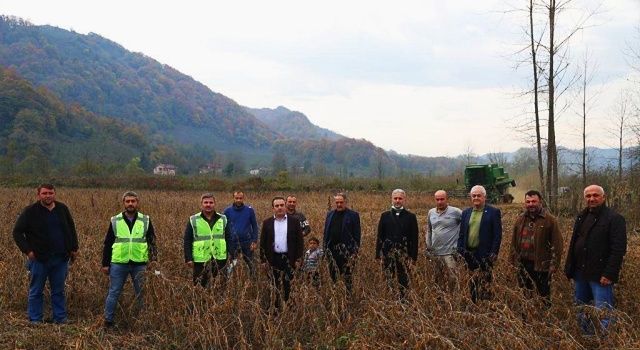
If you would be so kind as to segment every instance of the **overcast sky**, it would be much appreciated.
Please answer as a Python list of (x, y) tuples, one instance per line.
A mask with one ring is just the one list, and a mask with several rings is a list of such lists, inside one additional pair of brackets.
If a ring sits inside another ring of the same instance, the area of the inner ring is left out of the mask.
[[(175, 68), (243, 105), (256, 108), (283, 106), (306, 114), (313, 123), (353, 138), (364, 138), (387, 150), (427, 156), (453, 156), (471, 151), (478, 153), (511, 151), (529, 145), (524, 134), (514, 131), (532, 109), (526, 100), (515, 97), (527, 87), (530, 71), (527, 65), (516, 71), (516, 52), (525, 46), (524, 26), (527, 20), (522, 13), (511, 11), (516, 3), (525, 5), (529, 1), (501, 0), (333, 1), (170, 1), (52, 1), (2, 0), (1, 14), (22, 17), (37, 25), (48, 24), (85, 34), (93, 32)], [(587, 46), (597, 67), (592, 90), (599, 92), (589, 124), (588, 143), (599, 147), (616, 146), (608, 132), (617, 98), (628, 83), (631, 72), (623, 52), (629, 44), (639, 46), (640, 0), (606, 0), (589, 23), (593, 25), (574, 37), (571, 44), (572, 70)], [(579, 146), (577, 105), (573, 104), (560, 116), (558, 142), (563, 145)], [(568, 25), (579, 20), (582, 8), (594, 9), (599, 2), (574, 0), (576, 10), (565, 13), (559, 20)]]

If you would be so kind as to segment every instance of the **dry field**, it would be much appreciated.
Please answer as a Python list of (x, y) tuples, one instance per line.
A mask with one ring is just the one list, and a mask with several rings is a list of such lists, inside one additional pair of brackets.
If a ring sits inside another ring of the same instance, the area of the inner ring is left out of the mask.
[[(515, 349), (544, 349), (639, 348), (640, 296), (638, 236), (631, 236), (620, 283), (616, 286), (617, 306), (617, 321), (606, 338), (581, 336), (574, 319), (571, 284), (560, 274), (554, 275), (552, 289), (553, 306), (548, 310), (542, 309), (540, 300), (524, 298), (516, 283), (514, 270), (507, 262), (510, 229), (520, 208), (517, 204), (501, 206), (505, 234), (498, 264), (494, 274), (494, 300), (475, 305), (470, 302), (466, 282), (458, 293), (446, 294), (434, 285), (431, 265), (423, 255), (412, 273), (411, 291), (408, 303), (399, 303), (387, 287), (379, 265), (374, 260), (375, 230), (380, 213), (391, 205), (389, 195), (358, 193), (350, 194), (350, 206), (361, 213), (363, 236), (361, 252), (354, 276), (354, 295), (347, 299), (343, 284), (331, 284), (325, 269), (322, 274), (323, 285), (317, 290), (297, 279), (290, 303), (279, 314), (269, 307), (272, 291), (263, 273), (254, 281), (247, 277), (247, 272), (241, 264), (224, 289), (218, 283), (209, 290), (191, 287), (191, 272), (182, 261), (182, 235), (189, 215), (199, 211), (199, 192), (141, 191), (141, 211), (150, 215), (158, 236), (160, 276), (149, 274), (147, 278), (144, 311), (138, 312), (132, 308), (132, 284), (126, 285), (116, 318), (117, 328), (109, 330), (102, 329), (102, 314), (108, 279), (99, 272), (103, 237), (108, 227), (108, 218), (121, 210), (119, 197), (122, 191), (95, 189), (61, 189), (57, 190), (57, 197), (71, 208), (78, 230), (81, 256), (71, 268), (66, 288), (70, 324), (59, 326), (51, 324), (31, 325), (26, 321), (26, 300), (28, 281), (23, 258), (10, 235), (19, 211), (34, 199), (35, 189), (0, 189), (0, 207), (4, 211), (0, 221), (0, 349), (32, 349), (65, 348), (93, 349), (114, 348), (138, 349), (237, 348), (275, 349), (290, 348), (374, 348), (483, 349), (492, 348)], [(298, 197), (300, 208), (310, 220), (314, 235), (320, 237), (330, 197), (328, 193), (300, 193)], [(434, 205), (429, 194), (409, 194), (408, 207), (418, 214), (420, 226), (424, 228), (426, 211)], [(259, 222), (270, 214), (270, 200), (274, 193), (247, 193), (247, 201), (256, 209)], [(218, 193), (218, 210), (222, 211), (232, 198), (229, 193)], [(567, 241), (572, 220), (562, 218), (561, 223)], [(470, 277), (462, 267), (459, 278), (466, 280)], [(465, 207), (466, 203), (454, 201), (454, 205)]]

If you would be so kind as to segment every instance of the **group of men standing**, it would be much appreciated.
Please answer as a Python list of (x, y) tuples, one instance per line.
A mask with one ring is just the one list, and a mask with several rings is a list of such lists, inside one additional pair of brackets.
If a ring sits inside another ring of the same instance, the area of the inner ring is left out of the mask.
[[(455, 256), (462, 256), (468, 269), (474, 272), (469, 285), (472, 302), (492, 298), (489, 286), (492, 280), (492, 268), (497, 260), (502, 236), (501, 214), (499, 209), (486, 204), (486, 190), (481, 186), (474, 186), (470, 192), (472, 207), (462, 210), (449, 206), (445, 191), (435, 192), (436, 208), (430, 209), (427, 219), (427, 254), (435, 259), (437, 276), (447, 281), (449, 290), (457, 288)], [(613, 286), (618, 280), (627, 245), (625, 218), (605, 205), (605, 190), (599, 185), (589, 185), (584, 190), (585, 209), (576, 217), (566, 259), (564, 273), (574, 283), (574, 301), (581, 306), (593, 303), (596, 309), (605, 311), (612, 310), (614, 306)], [(551, 306), (551, 277), (559, 268), (564, 245), (557, 219), (543, 207), (542, 193), (531, 189), (524, 195), (524, 210), (517, 218), (512, 231), (509, 260), (516, 268), (519, 286), (527, 291), (529, 295), (534, 291), (542, 297), (547, 307)], [(578, 317), (579, 325), (584, 334), (594, 334), (596, 329), (582, 307)], [(605, 334), (612, 319), (606, 312), (600, 320), (599, 331)]]
[[(277, 306), (280, 298), (288, 300), (295, 269), (301, 268), (304, 248), (304, 237), (312, 231), (304, 214), (296, 210), (297, 200), (295, 196), (272, 198), (273, 215), (264, 220), (259, 231), (253, 207), (244, 204), (244, 192), (235, 191), (233, 204), (220, 213), (216, 212), (216, 198), (209, 192), (201, 196), (200, 211), (188, 219), (183, 238), (185, 263), (193, 269), (193, 283), (207, 286), (211, 278), (230, 271), (237, 262), (237, 254), (241, 253), (251, 276), (255, 275), (254, 253), (258, 248), (261, 268), (268, 272), (278, 292)], [(434, 262), (436, 282), (446, 291), (458, 290), (458, 257), (462, 257), (466, 266), (472, 273), (469, 283), (472, 302), (491, 299), (492, 269), (497, 260), (502, 238), (501, 210), (486, 203), (486, 190), (481, 186), (474, 186), (470, 192), (471, 207), (461, 210), (449, 205), (446, 191), (440, 190), (434, 193), (436, 207), (428, 211), (426, 233), (427, 256)], [(50, 282), (53, 323), (67, 322), (64, 287), (69, 265), (78, 255), (78, 241), (74, 222), (68, 207), (55, 200), (55, 188), (50, 184), (43, 184), (37, 188), (37, 202), (24, 209), (16, 223), (13, 234), (18, 247), (27, 257), (31, 279), (29, 288), (28, 317), (33, 324), (43, 322), (43, 292), (46, 279)], [(565, 275), (574, 281), (576, 304), (587, 304), (594, 300), (597, 309), (613, 309), (613, 285), (617, 282), (626, 248), (626, 230), (624, 218), (606, 206), (604, 189), (592, 184), (584, 190), (586, 209), (576, 217), (565, 266)], [(102, 257), (102, 272), (109, 276), (109, 288), (105, 303), (104, 322), (106, 327), (113, 327), (115, 309), (127, 277), (132, 278), (137, 304), (141, 306), (144, 272), (157, 258), (154, 229), (149, 217), (138, 211), (139, 197), (135, 192), (129, 191), (122, 196), (124, 211), (111, 218), (105, 239)], [(563, 241), (557, 219), (544, 208), (541, 193), (532, 189), (525, 194), (524, 211), (518, 216), (512, 231), (509, 259), (517, 268), (519, 285), (526, 290), (535, 291), (550, 305), (550, 283), (552, 274), (558, 270), (563, 249)], [(391, 208), (381, 214), (377, 229), (375, 257), (380, 262), (390, 287), (398, 286), (400, 301), (406, 301), (410, 272), (418, 258), (418, 242), (419, 230), (416, 215), (405, 208), (406, 192), (397, 188), (391, 194)], [(339, 193), (333, 196), (335, 207), (327, 213), (323, 233), (323, 245), (332, 281), (343, 279), (348, 292), (352, 291), (352, 274), (361, 244), (360, 214), (347, 207), (347, 194)], [(579, 313), (579, 323), (586, 334), (595, 330), (585, 315)], [(601, 319), (601, 328), (605, 331), (611, 321), (608, 316)]]

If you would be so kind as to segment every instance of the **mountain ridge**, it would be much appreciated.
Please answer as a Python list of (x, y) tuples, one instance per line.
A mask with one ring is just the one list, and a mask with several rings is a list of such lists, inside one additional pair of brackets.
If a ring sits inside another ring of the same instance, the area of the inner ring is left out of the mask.
[(346, 137), (333, 131), (318, 126), (312, 123), (306, 115), (300, 112), (290, 110), (282, 105), (274, 109), (266, 108), (255, 108), (245, 107), (245, 109), (259, 120), (269, 127), (274, 130), (288, 130), (284, 136), (286, 138), (311, 139), (315, 140), (324, 139), (335, 141)]

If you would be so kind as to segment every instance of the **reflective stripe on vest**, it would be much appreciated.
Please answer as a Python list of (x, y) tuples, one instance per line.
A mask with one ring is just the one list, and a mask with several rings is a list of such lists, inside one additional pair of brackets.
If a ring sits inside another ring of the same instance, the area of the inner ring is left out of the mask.
[(211, 228), (210, 224), (201, 216), (201, 212), (190, 217), (190, 221), (193, 232), (193, 238), (192, 253), (194, 262), (208, 262), (212, 257), (218, 260), (226, 260), (227, 256), (226, 242), (225, 240), (224, 233), (227, 223), (226, 215), (217, 214), (221, 216)]
[(144, 263), (148, 261), (148, 246), (146, 238), (146, 234), (148, 230), (149, 222), (149, 217), (141, 213), (137, 213), (137, 217), (131, 230), (121, 212), (120, 214), (111, 218), (111, 224), (115, 237), (115, 241), (112, 247), (112, 252), (111, 263), (127, 263), (131, 261), (140, 263)]

